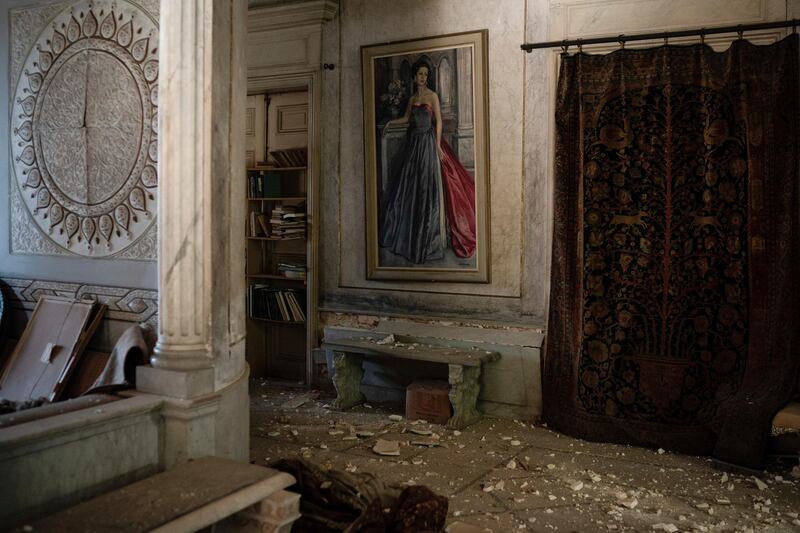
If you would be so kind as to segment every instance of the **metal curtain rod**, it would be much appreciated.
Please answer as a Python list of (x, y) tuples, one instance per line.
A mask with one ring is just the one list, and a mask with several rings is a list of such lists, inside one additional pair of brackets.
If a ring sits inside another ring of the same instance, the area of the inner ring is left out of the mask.
[(743, 25), (685, 30), (642, 34), (609, 36), (583, 39), (575, 39), (522, 44), (521, 49), (530, 53), (533, 49), (552, 48), (567, 48), (571, 46), (579, 46), (604, 43), (623, 43), (632, 41), (649, 40), (662, 38), (667, 39), (675, 37), (693, 36), (698, 35), (703, 36), (713, 34), (737, 32), (742, 39), (742, 32), (756, 30), (790, 27), (795, 27), (800, 24), (800, 19), (761, 23)]

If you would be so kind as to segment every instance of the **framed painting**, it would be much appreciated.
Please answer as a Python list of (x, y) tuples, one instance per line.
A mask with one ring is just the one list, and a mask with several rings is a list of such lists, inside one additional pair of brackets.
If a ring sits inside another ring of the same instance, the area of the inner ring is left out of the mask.
[(367, 233), (367, 267), (369, 279), (464, 282), (489, 282), (489, 183), (487, 30), (472, 32), (367, 46), (362, 47)]

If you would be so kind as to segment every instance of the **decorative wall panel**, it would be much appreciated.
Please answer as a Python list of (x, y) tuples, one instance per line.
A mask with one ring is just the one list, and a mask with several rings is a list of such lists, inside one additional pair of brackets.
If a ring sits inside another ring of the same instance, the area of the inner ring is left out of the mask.
[[(12, 194), (11, 213), (12, 252), (18, 253), (71, 254), (96, 257), (155, 258), (156, 244), (154, 227), (158, 185), (157, 165), (158, 51), (158, 17), (137, 4), (121, 0), (80, 1), (64, 7), (42, 27), (43, 15), (23, 10), (12, 15), (12, 91), (10, 128), (12, 179), (19, 194)], [(39, 35), (26, 49), (16, 41)]]
[(155, 322), (158, 308), (158, 296), (157, 291), (151, 290), (91, 285), (75, 283), (9, 278), (2, 278), (2, 282), (6, 284), (10, 292), (7, 296), (9, 306), (29, 310), (33, 309), (40, 296), (55, 296), (72, 299), (97, 301), (107, 305), (106, 318), (114, 320), (142, 323)]

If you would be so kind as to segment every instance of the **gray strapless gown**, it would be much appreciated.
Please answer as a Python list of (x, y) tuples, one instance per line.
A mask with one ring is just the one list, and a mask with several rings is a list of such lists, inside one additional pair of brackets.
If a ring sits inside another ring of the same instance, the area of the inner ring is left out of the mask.
[(409, 125), (403, 147), (390, 165), (390, 181), (387, 198), (381, 218), (380, 235), (380, 245), (416, 264), (443, 259), (446, 243), (444, 202), (441, 174), (441, 166), (436, 147), (436, 138), (432, 114), (426, 106), (412, 106)]

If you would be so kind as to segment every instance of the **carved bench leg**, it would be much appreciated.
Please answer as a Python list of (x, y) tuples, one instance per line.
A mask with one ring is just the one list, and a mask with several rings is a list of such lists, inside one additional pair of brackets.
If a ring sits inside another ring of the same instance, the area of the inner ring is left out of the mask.
[(461, 365), (449, 364), (449, 378), (450, 388), (449, 397), (454, 413), (447, 423), (447, 427), (453, 429), (461, 429), (481, 419), (481, 414), (477, 409), (477, 400), (480, 390), (480, 384), (479, 379), (481, 370), (481, 366), (469, 367)]
[(360, 390), (360, 386), (364, 373), (362, 365), (363, 357), (359, 355), (346, 352), (334, 351), (333, 356), (334, 372), (332, 381), (337, 392), (337, 397), (333, 404), (333, 408), (339, 410), (345, 410), (364, 402), (365, 398)]

